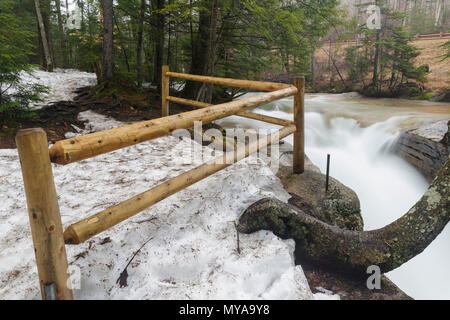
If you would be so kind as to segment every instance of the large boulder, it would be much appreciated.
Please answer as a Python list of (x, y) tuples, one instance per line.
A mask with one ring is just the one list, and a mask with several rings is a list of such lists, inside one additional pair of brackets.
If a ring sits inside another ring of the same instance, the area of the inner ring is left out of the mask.
[(449, 155), (449, 142), (448, 131), (450, 125), (450, 121), (442, 120), (403, 132), (400, 136), (394, 147), (395, 152), (419, 170), (430, 183), (433, 180), (439, 170)]
[(430, 100), (436, 102), (450, 102), (450, 90), (446, 91), (440, 92), (433, 96)]
[(306, 213), (324, 222), (344, 229), (361, 231), (363, 228), (363, 221), (361, 213), (359, 200), (355, 192), (332, 177), (329, 178), (329, 185), (328, 192), (325, 192), (326, 176), (320, 172), (314, 171), (307, 167), (303, 174), (293, 174), (291, 166), (281, 166), (278, 171), (277, 175), (282, 182), (285, 190), (290, 193), (292, 197), (288, 202), (303, 210)]

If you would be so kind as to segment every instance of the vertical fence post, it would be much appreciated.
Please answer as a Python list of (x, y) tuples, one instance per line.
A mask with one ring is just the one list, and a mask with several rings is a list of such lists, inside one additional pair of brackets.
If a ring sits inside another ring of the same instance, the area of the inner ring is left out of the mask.
[(41, 290), (42, 299), (52, 299), (45, 295), (49, 286), (56, 286), (56, 299), (73, 299), (72, 291), (69, 287), (68, 265), (64, 241), (62, 223), (57, 198), (45, 131), (40, 128), (19, 130), (16, 138), (16, 142), (20, 159), (27, 202), (28, 211)]
[(167, 96), (169, 96), (169, 77), (165, 73), (169, 72), (169, 68), (167, 65), (163, 65), (165, 66), (162, 66), (162, 84), (161, 88), (162, 94), (162, 117), (168, 116), (169, 114), (169, 101), (167, 100)]
[(304, 146), (305, 134), (304, 121), (304, 103), (305, 81), (305, 77), (296, 77), (294, 80), (294, 85), (298, 88), (298, 93), (294, 97), (294, 121), (296, 125), (296, 132), (294, 133), (293, 170), (294, 173), (299, 174), (304, 172), (305, 153)]

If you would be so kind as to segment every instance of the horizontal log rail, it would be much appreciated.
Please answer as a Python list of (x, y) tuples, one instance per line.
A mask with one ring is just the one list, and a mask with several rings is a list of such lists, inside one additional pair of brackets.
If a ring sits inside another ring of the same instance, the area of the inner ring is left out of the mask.
[(245, 153), (243, 150), (226, 152), (223, 156), (218, 157), (200, 166), (190, 170), (159, 185), (151, 189), (80, 221), (68, 227), (64, 233), (64, 237), (66, 244), (79, 244), (94, 236), (131, 217), (154, 204), (195, 183), (229, 166), (234, 163), (243, 159), (272, 143), (276, 142), (292, 133), (296, 132), (296, 127), (292, 125), (283, 128), (267, 136), (262, 137), (245, 147)]
[(445, 38), (450, 37), (450, 32), (439, 32), (439, 33), (421, 34), (417, 34), (416, 37), (419, 38), (423, 39), (430, 38)]
[[(168, 67), (164, 65), (162, 81), (162, 113), (164, 117), (58, 141), (48, 150), (46, 133), (41, 129), (20, 130), (16, 137), (26, 193), (30, 223), (43, 299), (73, 299), (70, 284), (64, 244), (79, 244), (94, 236), (135, 215), (148, 207), (262, 149), (291, 134), (294, 134), (294, 152), (293, 169), (296, 174), (304, 171), (304, 77), (296, 78), (294, 85), (189, 75), (169, 72)], [(63, 165), (89, 158), (170, 134), (177, 129), (185, 129), (193, 127), (195, 121), (206, 123), (232, 115), (236, 115), (279, 125), (283, 128), (268, 135), (261, 136), (256, 140), (235, 150), (229, 151), (218, 157), (131, 198), (71, 225), (63, 232), (62, 225), (52, 171), (51, 162)], [(216, 105), (169, 96), (169, 76), (196, 81), (268, 91), (259, 95)], [(294, 121), (279, 119), (246, 111), (267, 103), (294, 95)], [(193, 106), (200, 109), (169, 116), (169, 101)], [(56, 288), (54, 294), (47, 294), (50, 288)]]
[(170, 77), (187, 80), (208, 83), (218, 85), (236, 87), (255, 90), (260, 91), (273, 91), (288, 88), (292, 86), (292, 85), (280, 83), (243, 80), (227, 78), (220, 78), (216, 77), (195, 75), (166, 71), (165, 76)]
[[(282, 126), (286, 126), (294, 124), (294, 121), (286, 120), (254, 113), (250, 112), (240, 112), (235, 115), (242, 117), (256, 120)], [(176, 97), (168, 96), (165, 98), (169, 101), (180, 104), (185, 105), (191, 106), (197, 108), (206, 108), (212, 105), (207, 103)]]
[(116, 150), (170, 134), (177, 129), (191, 128), (196, 120), (206, 123), (233, 115), (282, 98), (294, 95), (298, 92), (297, 88), (293, 86), (289, 87), (275, 91), (261, 94), (256, 96), (234, 101), (212, 106), (203, 109), (195, 110), (179, 114), (128, 125), (122, 127), (89, 134), (64, 140), (58, 141), (50, 148), (50, 157), (52, 162), (60, 164), (66, 164), (79, 161)]
[[(417, 40), (430, 40), (445, 39), (450, 38), (450, 32), (439, 32), (439, 33), (417, 34), (413, 35), (416, 41)], [(332, 44), (336, 45), (337, 44), (341, 45), (346, 44), (355, 44), (355, 43), (364, 41), (364, 38), (361, 38), (360, 35), (356, 35), (352, 36), (348, 39), (336, 40), (338, 39), (332, 40), (334, 39), (326, 40), (320, 40), (319, 42), (327, 44)], [(375, 40), (375, 37), (370, 37), (371, 40)]]

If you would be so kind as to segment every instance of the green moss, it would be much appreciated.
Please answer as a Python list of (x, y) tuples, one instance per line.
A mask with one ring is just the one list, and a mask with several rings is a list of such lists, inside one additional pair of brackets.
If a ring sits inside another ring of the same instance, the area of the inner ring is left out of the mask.
[(435, 93), (427, 91), (423, 91), (420, 95), (415, 96), (410, 99), (415, 100), (429, 100), (436, 95), (435, 94)]
[(0, 130), (0, 137), (6, 137), (15, 136), (17, 129), (18, 128), (3, 128), (1, 129)]
[(114, 95), (118, 95), (120, 98), (125, 97), (129, 100), (139, 100), (145, 99), (145, 93), (143, 89), (136, 86), (133, 80), (127, 78), (122, 76), (116, 76), (113, 80), (106, 82), (101, 82), (95, 86), (96, 93), (94, 97), (99, 98), (112, 98)]

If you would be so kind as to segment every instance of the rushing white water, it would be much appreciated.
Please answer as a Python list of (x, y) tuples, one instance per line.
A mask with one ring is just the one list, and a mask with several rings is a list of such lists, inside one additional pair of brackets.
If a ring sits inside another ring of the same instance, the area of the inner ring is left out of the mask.
[[(419, 200), (428, 187), (428, 183), (416, 169), (391, 151), (390, 147), (396, 141), (401, 127), (425, 121), (450, 118), (450, 105), (386, 99), (377, 100), (341, 95), (307, 95), (305, 120), (306, 132), (306, 154), (324, 173), (326, 165), (326, 155), (331, 154), (331, 164), (330, 175), (337, 179), (354, 190), (359, 196), (366, 231), (385, 226), (403, 215)], [(425, 251), (400, 267), (386, 275), (408, 294), (417, 299), (450, 299), (450, 225), (444, 230)], [(286, 119), (292, 119), (292, 99), (285, 99), (262, 107), (253, 111), (260, 113)], [(219, 122), (225, 126), (272, 128), (276, 126), (237, 117), (231, 117)], [(285, 139), (292, 143), (292, 136)]]

